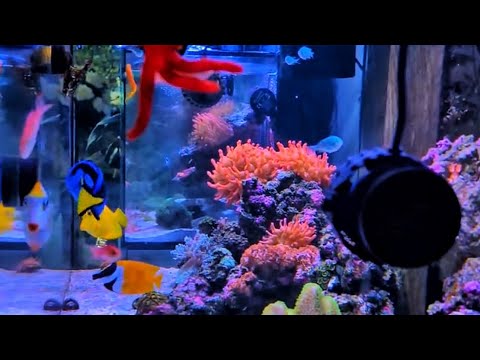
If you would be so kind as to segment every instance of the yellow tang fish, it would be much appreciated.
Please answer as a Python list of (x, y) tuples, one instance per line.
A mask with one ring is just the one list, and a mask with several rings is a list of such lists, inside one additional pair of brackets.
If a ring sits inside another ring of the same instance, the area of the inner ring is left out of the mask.
[(90, 194), (82, 187), (79, 194), (78, 201), (77, 212), (81, 218), (80, 226), (80, 230), (86, 232), (92, 236), (102, 240), (115, 240), (121, 237), (123, 233), (123, 229), (127, 226), (127, 218), (121, 209), (116, 209), (114, 213), (106, 204), (103, 209), (97, 216), (93, 210), (91, 209), (104, 202), (104, 198), (96, 198)]
[(15, 208), (11, 207), (5, 207), (1, 201), (0, 202), (0, 233), (3, 233), (12, 230), (15, 219)]
[(111, 264), (92, 275), (92, 280), (100, 280), (107, 289), (116, 293), (132, 295), (141, 294), (153, 291), (159, 291), (160, 289), (163, 277), (160, 267), (146, 263), (130, 260), (121, 260)]

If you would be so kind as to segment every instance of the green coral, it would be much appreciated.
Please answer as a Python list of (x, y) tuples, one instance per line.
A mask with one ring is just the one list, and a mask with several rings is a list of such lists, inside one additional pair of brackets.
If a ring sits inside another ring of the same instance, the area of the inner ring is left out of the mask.
[(280, 301), (267, 305), (261, 315), (341, 315), (339, 307), (336, 301), (330, 296), (324, 295), (322, 289), (318, 284), (312, 283), (306, 283), (303, 287), (298, 297), (294, 309), (289, 309), (284, 302)]
[(137, 310), (135, 315), (142, 315), (147, 314), (155, 309), (157, 306), (168, 302), (168, 298), (167, 296), (154, 291), (143, 294), (143, 295), (133, 301), (132, 305), (133, 309)]
[[(94, 72), (96, 80), (93, 85), (98, 88), (102, 82), (105, 88), (111, 91), (121, 91), (119, 84), (121, 84), (120, 68), (122, 52), (111, 45), (84, 45), (79, 49), (74, 51), (74, 66), (83, 66), (87, 60), (92, 60), (92, 66), (90, 72)], [(94, 76), (91, 73), (87, 78)], [(110, 92), (108, 91), (108, 96), (110, 96)]]
[(336, 265), (334, 263), (324, 262), (316, 269), (315, 273), (316, 283), (318, 283), (321, 287), (323, 289), (327, 288), (328, 284), (330, 281), (335, 272)]

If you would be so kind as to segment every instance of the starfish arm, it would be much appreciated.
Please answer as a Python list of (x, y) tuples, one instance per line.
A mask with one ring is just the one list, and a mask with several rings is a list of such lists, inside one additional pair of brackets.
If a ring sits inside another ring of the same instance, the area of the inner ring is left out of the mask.
[(199, 60), (191, 61), (181, 58), (174, 63), (175, 70), (187, 73), (195, 73), (209, 71), (224, 71), (232, 73), (239, 73), (243, 70), (241, 66), (235, 63), (226, 61), (219, 61), (203, 58)]
[(173, 72), (165, 72), (160, 74), (167, 82), (173, 86), (189, 91), (205, 93), (216, 93), (220, 91), (220, 85), (215, 81), (203, 80), (191, 77), (182, 76)]
[(139, 109), (137, 117), (132, 128), (127, 133), (127, 140), (132, 141), (138, 138), (144, 132), (148, 125), (152, 110), (155, 82), (155, 69), (152, 63), (146, 58), (142, 69), (139, 93)]

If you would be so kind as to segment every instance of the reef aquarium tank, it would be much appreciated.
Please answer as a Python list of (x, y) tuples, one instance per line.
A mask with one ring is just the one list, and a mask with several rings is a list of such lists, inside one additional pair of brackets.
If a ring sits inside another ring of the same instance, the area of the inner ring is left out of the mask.
[(479, 187), (480, 137), (480, 52), (476, 46), (448, 45), (296, 45), (38, 45), (0, 46), (0, 304), (0, 314), (155, 315), (323, 315), (480, 314)]

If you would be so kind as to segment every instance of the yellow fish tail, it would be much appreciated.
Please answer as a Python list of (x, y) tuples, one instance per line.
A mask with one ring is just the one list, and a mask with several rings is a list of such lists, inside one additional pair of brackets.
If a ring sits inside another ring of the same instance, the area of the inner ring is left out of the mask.
[(13, 228), (14, 223), (15, 219), (15, 208), (11, 207), (5, 207), (1, 201), (0, 204), (0, 231), (1, 233), (12, 230)]
[(12, 220), (14, 219), (15, 212), (15, 208), (13, 207), (5, 207), (1, 201), (0, 203), (0, 214), (5, 217)]
[(93, 196), (89, 193), (82, 187), (79, 194), (77, 208), (77, 213), (80, 214), (93, 207), (94, 206), (101, 204), (104, 200), (105, 199), (95, 197)]
[(125, 214), (121, 209), (117, 208), (114, 213), (116, 219), (119, 224), (124, 228), (127, 226), (128, 222), (128, 220)]

